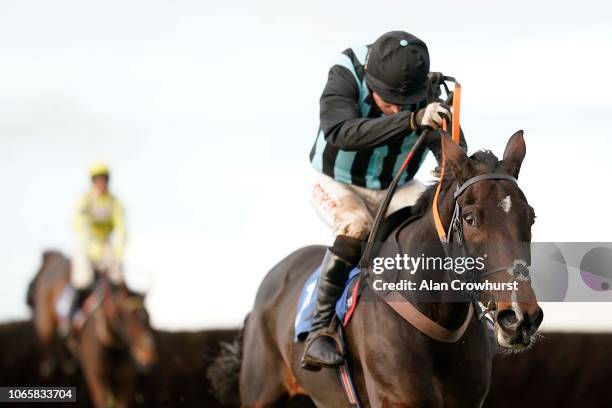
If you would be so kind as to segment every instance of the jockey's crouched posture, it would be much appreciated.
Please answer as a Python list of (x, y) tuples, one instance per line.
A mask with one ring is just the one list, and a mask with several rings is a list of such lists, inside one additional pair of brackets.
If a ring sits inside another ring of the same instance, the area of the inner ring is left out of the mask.
[[(423, 41), (405, 32), (395, 31), (384, 34), (372, 45), (350, 48), (344, 51), (329, 72), (328, 80), (320, 100), (320, 129), (310, 155), (311, 164), (319, 171), (312, 195), (312, 202), (318, 214), (332, 229), (335, 241), (324, 257), (319, 281), (315, 313), (302, 360), (302, 367), (310, 369), (340, 365), (343, 360), (327, 330), (333, 315), (335, 303), (340, 295), (349, 273), (360, 260), (362, 243), (369, 235), (375, 214), (393, 178), (417, 139), (419, 131), (426, 127), (437, 129), (449, 112), (446, 106), (434, 101), (428, 78), (430, 64), (427, 46)], [(415, 203), (424, 188), (423, 184), (413, 179), (427, 152), (424, 148), (412, 161), (400, 181), (399, 187), (390, 204), (388, 213)], [(439, 158), (440, 145), (438, 132), (426, 143), (431, 151)]]
[(106, 273), (112, 283), (117, 285), (123, 282), (122, 260), (126, 238), (123, 207), (119, 201), (109, 190), (110, 171), (105, 164), (99, 163), (92, 166), (90, 173), (92, 188), (79, 200), (74, 218), (74, 225), (78, 239), (78, 244), (72, 260), (71, 282), (75, 290), (69, 316), (71, 321), (91, 286), (94, 281), (94, 271)]

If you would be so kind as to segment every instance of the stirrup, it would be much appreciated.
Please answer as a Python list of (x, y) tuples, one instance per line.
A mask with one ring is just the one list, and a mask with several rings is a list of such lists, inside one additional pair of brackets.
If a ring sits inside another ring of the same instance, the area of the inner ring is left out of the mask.
[(329, 338), (334, 344), (337, 352), (343, 360), (344, 358), (344, 348), (336, 332), (327, 328), (322, 328), (309, 334), (304, 349), (301, 360), (300, 360), (302, 368), (312, 371), (318, 371), (323, 367), (336, 367), (342, 364), (343, 361), (337, 364), (325, 364), (308, 358), (307, 352), (315, 341), (324, 338)]

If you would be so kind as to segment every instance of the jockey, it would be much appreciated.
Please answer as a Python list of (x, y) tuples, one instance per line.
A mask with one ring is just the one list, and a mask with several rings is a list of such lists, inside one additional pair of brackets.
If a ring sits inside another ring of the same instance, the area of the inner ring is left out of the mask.
[[(360, 261), (362, 244), (369, 235), (375, 214), (393, 178), (417, 139), (420, 131), (425, 128), (437, 129), (449, 114), (448, 108), (434, 99), (428, 77), (430, 67), (428, 50), (425, 43), (413, 35), (400, 31), (393, 31), (383, 35), (370, 45), (350, 48), (344, 51), (329, 71), (327, 83), (320, 99), (320, 129), (310, 155), (311, 164), (318, 172), (311, 198), (317, 213), (332, 230), (335, 237), (332, 247), (328, 249), (322, 263), (311, 332), (307, 338), (301, 366), (312, 370), (343, 364), (343, 356), (339, 353), (328, 329), (335, 310), (335, 304), (343, 289), (349, 273)], [(389, 207), (388, 214), (402, 207), (413, 205), (425, 188), (423, 184), (413, 178), (428, 152), (425, 148), (417, 152), (402, 177)], [(439, 132), (430, 132), (426, 145), (439, 159), (441, 149)]]
[(92, 189), (79, 199), (74, 220), (74, 225), (78, 238), (78, 245), (72, 261), (71, 282), (76, 291), (70, 311), (70, 319), (71, 321), (94, 280), (94, 270), (106, 273), (112, 283), (119, 284), (123, 282), (122, 262), (126, 237), (123, 207), (119, 201), (109, 190), (109, 182), (110, 174), (108, 166), (102, 163), (95, 163), (90, 170), (90, 175), (92, 182)]

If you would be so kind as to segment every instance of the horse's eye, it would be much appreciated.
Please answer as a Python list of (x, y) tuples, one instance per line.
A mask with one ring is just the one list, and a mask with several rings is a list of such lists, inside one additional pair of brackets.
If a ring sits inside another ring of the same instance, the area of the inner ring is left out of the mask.
[(463, 218), (466, 223), (472, 227), (477, 227), (476, 218), (472, 213), (468, 213), (464, 215)]

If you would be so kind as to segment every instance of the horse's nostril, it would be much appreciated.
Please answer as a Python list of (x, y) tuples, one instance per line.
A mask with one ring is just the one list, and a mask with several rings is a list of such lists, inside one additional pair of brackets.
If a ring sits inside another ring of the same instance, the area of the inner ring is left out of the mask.
[(538, 308), (534, 314), (524, 314), (524, 319), (517, 321), (516, 325), (516, 329), (515, 333), (521, 332), (522, 335), (525, 340), (529, 339), (538, 329), (540, 325), (543, 320), (543, 313), (542, 309), (538, 307)]
[(515, 312), (510, 309), (506, 309), (508, 310), (499, 311), (497, 315), (497, 321), (502, 331), (508, 335), (512, 336), (516, 334), (522, 322), (523, 321), (518, 319)]

